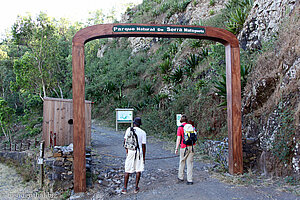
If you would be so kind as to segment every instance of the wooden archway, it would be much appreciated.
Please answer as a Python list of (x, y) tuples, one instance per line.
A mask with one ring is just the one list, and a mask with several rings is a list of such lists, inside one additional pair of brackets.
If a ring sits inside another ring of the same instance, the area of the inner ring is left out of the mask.
[(153, 37), (176, 38), (184, 38), (203, 39), (215, 41), (222, 43), (225, 47), (226, 61), (227, 112), (229, 156), (228, 160), (230, 174), (237, 174), (243, 172), (242, 142), (241, 125), (241, 92), (240, 69), (240, 55), (239, 42), (233, 34), (223, 29), (211, 27), (197, 26), (165, 25), (143, 24), (101, 24), (85, 28), (77, 32), (73, 38), (72, 51), (73, 85), (73, 106), (74, 128), (73, 136), (74, 152), (74, 192), (86, 192), (86, 172), (85, 149), (85, 86), (84, 63), (84, 45), (89, 41), (102, 38), (123, 37)]

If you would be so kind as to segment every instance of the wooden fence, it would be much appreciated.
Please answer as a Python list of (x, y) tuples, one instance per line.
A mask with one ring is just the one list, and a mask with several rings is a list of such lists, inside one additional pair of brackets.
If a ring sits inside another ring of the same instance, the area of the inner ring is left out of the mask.
[(36, 148), (38, 146), (39, 142), (37, 140), (33, 141), (27, 140), (17, 140), (13, 142), (8, 144), (5, 143), (1, 144), (1, 150), (6, 151), (23, 151), (28, 150), (32, 147)]

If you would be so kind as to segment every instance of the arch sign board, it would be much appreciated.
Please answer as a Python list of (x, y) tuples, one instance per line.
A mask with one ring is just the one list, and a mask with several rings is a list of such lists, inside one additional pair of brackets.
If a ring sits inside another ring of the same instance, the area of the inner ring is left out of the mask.
[(73, 38), (72, 49), (73, 86), (73, 107), (74, 131), (73, 135), (74, 153), (74, 192), (86, 192), (85, 139), (85, 91), (84, 62), (84, 44), (95, 39), (121, 37), (150, 37), (173, 38), (184, 38), (203, 39), (210, 40), (222, 43), (225, 47), (226, 65), (227, 108), (228, 137), (229, 153), (228, 163), (229, 167), (229, 173), (234, 174), (243, 173), (242, 145), (241, 124), (241, 93), (240, 70), (240, 55), (239, 42), (235, 35), (223, 29), (211, 27), (197, 26), (166, 25), (146, 24), (100, 24), (84, 28), (77, 32)]

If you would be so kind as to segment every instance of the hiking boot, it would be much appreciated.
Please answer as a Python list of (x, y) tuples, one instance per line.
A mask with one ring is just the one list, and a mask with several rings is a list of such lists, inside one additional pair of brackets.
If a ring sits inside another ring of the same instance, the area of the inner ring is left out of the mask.
[(187, 185), (193, 185), (193, 182), (187, 182)]
[(180, 183), (184, 182), (184, 180), (179, 178), (177, 178), (177, 182)]

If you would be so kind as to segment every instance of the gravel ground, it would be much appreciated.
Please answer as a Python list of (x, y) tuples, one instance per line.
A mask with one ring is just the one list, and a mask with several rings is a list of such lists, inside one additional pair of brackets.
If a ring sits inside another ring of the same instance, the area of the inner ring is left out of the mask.
[[(96, 199), (129, 200), (135, 199), (146, 200), (165, 200), (176, 199), (223, 200), (235, 199), (256, 200), (272, 199), (279, 200), (300, 200), (300, 197), (290, 193), (279, 190), (271, 184), (256, 184), (258, 183), (244, 185), (221, 182), (218, 174), (210, 172), (211, 164), (200, 162), (194, 162), (194, 185), (186, 185), (185, 182), (181, 183), (177, 183), (177, 171), (179, 158), (173, 154), (174, 144), (158, 140), (152, 136), (147, 136), (147, 147), (145, 171), (142, 174), (140, 182), (140, 191), (137, 195), (133, 193), (134, 187), (135, 175), (131, 176), (128, 187), (128, 194), (124, 195), (120, 194), (123, 184), (124, 171), (125, 151), (122, 146), (124, 130), (117, 132), (111, 128), (105, 128), (101, 125), (94, 123), (92, 127), (92, 151), (93, 159), (92, 170), (95, 175), (92, 179), (88, 179), (88, 192), (79, 194), (73, 194), (69, 199)], [(23, 183), (22, 177), (12, 168), (0, 163), (0, 200), (39, 199), (57, 199), (35, 189), (39, 187), (34, 183)], [(228, 174), (228, 178), (234, 178), (236, 177)]]
[[(120, 194), (123, 184), (125, 151), (122, 145), (124, 133), (121, 131), (117, 132), (113, 129), (109, 128), (104, 128), (100, 125), (92, 125), (92, 146), (94, 154), (94, 163), (93, 167), (94, 172), (99, 173), (97, 183), (92, 186), (87, 193), (74, 195), (69, 199), (98, 199), (129, 200), (133, 199), (150, 200), (188, 199), (219, 200), (237, 199), (258, 200), (268, 199), (291, 200), (300, 199), (300, 197), (286, 192), (282, 192), (271, 186), (258, 185), (254, 184), (249, 184), (243, 186), (221, 182), (216, 175), (208, 170), (212, 165), (200, 162), (194, 162), (194, 184), (192, 185), (177, 182), (177, 171), (179, 158), (174, 155), (173, 151), (165, 149), (173, 149), (173, 145), (158, 140), (153, 137), (147, 137), (147, 148), (145, 170), (142, 174), (140, 182), (140, 192), (134, 195), (133, 191), (135, 178), (133, 174), (129, 181), (128, 190), (128, 194), (124, 195)], [(230, 178), (235, 177), (228, 174)]]

